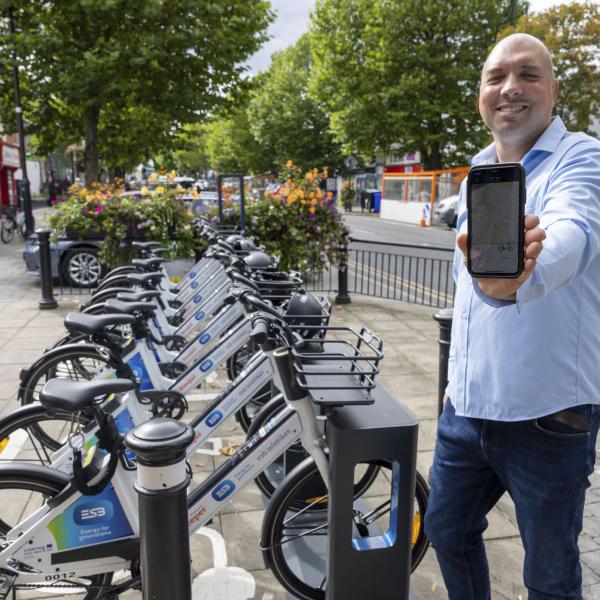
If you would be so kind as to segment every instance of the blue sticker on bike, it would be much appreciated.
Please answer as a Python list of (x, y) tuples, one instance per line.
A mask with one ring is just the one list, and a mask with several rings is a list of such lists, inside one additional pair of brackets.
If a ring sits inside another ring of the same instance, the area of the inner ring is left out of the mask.
[(236, 487), (234, 481), (227, 479), (220, 483), (211, 493), (213, 499), (220, 502), (224, 500), (233, 493)]

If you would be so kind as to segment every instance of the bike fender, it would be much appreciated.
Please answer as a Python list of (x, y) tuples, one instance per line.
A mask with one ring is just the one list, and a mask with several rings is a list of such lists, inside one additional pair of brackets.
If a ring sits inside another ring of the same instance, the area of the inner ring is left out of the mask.
[(100, 291), (95, 295), (91, 297), (90, 301), (83, 305), (80, 310), (82, 310), (88, 307), (93, 304), (104, 301), (109, 298), (116, 297), (117, 293), (124, 292), (130, 292), (133, 290), (131, 288), (121, 287), (117, 287), (113, 288), (107, 288)]
[(71, 344), (67, 344), (50, 349), (37, 359), (29, 368), (20, 370), (20, 379), (18, 393), (18, 398), (20, 402), (22, 400), (23, 391), (31, 372), (36, 370), (38, 366), (45, 361), (66, 351), (76, 349), (97, 352), (97, 348), (94, 344), (88, 343), (73, 343)]
[(50, 467), (28, 463), (11, 462), (0, 464), (0, 477), (7, 477), (23, 475), (32, 475), (45, 481), (51, 484), (55, 484), (60, 488), (64, 488), (70, 483), (71, 477), (68, 475)]
[(46, 409), (38, 402), (33, 402), (19, 407), (0, 418), (0, 441), (2, 438), (5, 427), (10, 424), (13, 420), (21, 418), (25, 416), (29, 417), (33, 417), (37, 415), (46, 413)]

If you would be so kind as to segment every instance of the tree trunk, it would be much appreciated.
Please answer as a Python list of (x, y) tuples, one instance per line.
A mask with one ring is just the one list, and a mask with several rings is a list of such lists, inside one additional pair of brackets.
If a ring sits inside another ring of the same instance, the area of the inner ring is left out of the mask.
[(428, 171), (431, 170), (438, 170), (443, 169), (440, 147), (438, 143), (433, 142), (426, 148), (421, 150), (422, 159), (424, 170)]
[(100, 112), (100, 107), (94, 106), (87, 110), (85, 120), (85, 148), (84, 153), (85, 175), (85, 184), (89, 185), (94, 182), (97, 182), (99, 178), (99, 160), (97, 147), (98, 137), (98, 128)]

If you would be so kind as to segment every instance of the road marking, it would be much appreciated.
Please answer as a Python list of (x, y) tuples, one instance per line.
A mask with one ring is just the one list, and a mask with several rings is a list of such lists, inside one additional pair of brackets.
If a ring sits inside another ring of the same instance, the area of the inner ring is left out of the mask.
[(5, 461), (11, 461), (16, 459), (21, 451), (24, 444), (28, 437), (26, 430), (19, 429), (10, 435), (8, 444), (0, 454), (0, 460)]
[(253, 575), (240, 567), (227, 566), (227, 558), (225, 541), (219, 532), (207, 527), (201, 527), (195, 533), (209, 538), (212, 546), (214, 566), (199, 574), (192, 582), (192, 600), (247, 600), (254, 598), (256, 585)]

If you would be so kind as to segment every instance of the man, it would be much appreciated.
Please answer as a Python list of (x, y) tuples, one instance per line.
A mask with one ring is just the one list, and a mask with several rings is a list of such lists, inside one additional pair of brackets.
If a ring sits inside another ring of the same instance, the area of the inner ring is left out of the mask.
[(580, 599), (582, 582), (577, 541), (582, 525), (585, 491), (593, 471), (600, 410), (600, 142), (584, 134), (567, 132), (560, 118), (551, 116), (558, 92), (549, 52), (537, 38), (517, 33), (501, 41), (490, 54), (482, 70), (479, 103), (480, 114), (493, 135), (494, 143), (474, 157), (473, 164), (520, 161), (527, 173), (527, 196), (525, 224), (525, 272), (517, 279), (472, 279), (463, 263), (467, 245), (465, 186), (461, 189), (454, 273), (457, 283), (446, 403), (439, 423), (425, 527), (438, 559), (451, 600), (486, 600), (491, 597), (488, 567), (482, 535), (487, 526), (486, 515), (506, 491), (512, 497), (525, 552), (524, 579), (531, 600)]

